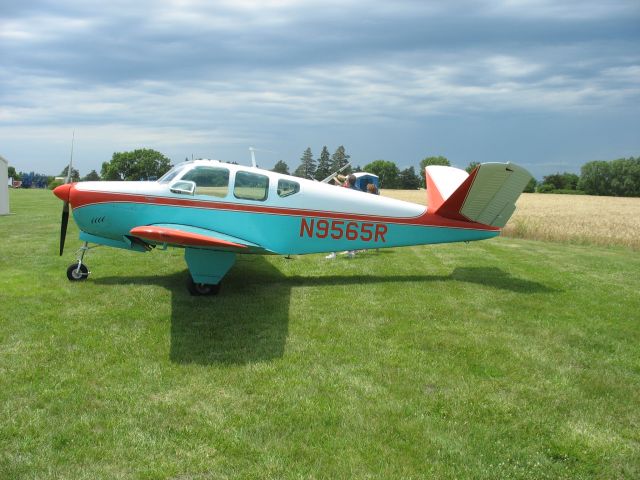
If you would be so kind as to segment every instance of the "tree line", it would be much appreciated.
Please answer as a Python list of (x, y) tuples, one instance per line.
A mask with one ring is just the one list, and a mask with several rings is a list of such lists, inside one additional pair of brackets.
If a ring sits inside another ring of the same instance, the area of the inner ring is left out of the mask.
[(365, 171), (379, 176), (380, 186), (383, 188), (416, 189), (420, 188), (420, 178), (416, 173), (413, 166), (401, 171), (394, 162), (383, 160), (376, 160), (361, 167), (350, 165), (344, 168), (349, 162), (350, 156), (346, 152), (345, 147), (341, 144), (331, 156), (327, 146), (323, 146), (319, 157), (315, 159), (310, 146), (301, 155), (299, 166), (291, 173), (286, 162), (279, 160), (275, 165), (272, 171), (313, 180), (321, 181), (340, 170), (344, 174), (349, 174), (354, 172)]
[[(129, 152), (114, 152), (110, 161), (103, 162), (100, 175), (96, 170), (92, 170), (82, 178), (77, 169), (72, 168), (70, 180), (74, 182), (82, 181), (119, 180), (154, 180), (160, 177), (172, 167), (170, 159), (158, 151), (151, 149), (139, 149)], [(63, 183), (59, 178), (67, 178), (68, 166), (64, 167), (58, 176), (45, 175), (33, 172), (16, 172), (15, 168), (10, 166), (8, 172), (9, 177), (22, 182), (23, 188), (54, 188)]]
[(286, 162), (279, 160), (275, 165), (272, 171), (285, 174), (290, 174), (298, 177), (321, 181), (337, 171), (341, 170), (346, 173), (350, 173), (353, 169), (351, 167), (343, 168), (349, 163), (350, 155), (346, 154), (345, 148), (341, 144), (331, 156), (327, 147), (328, 146), (324, 146), (318, 159), (315, 160), (310, 146), (304, 151), (300, 159), (300, 165), (291, 173)]
[[(526, 186), (524, 192), (582, 194), (607, 196), (640, 197), (640, 157), (631, 157), (608, 161), (590, 161), (582, 166), (580, 175), (568, 172), (547, 175), (539, 182), (533, 178)], [(443, 156), (430, 156), (419, 161), (419, 176), (412, 166), (401, 171), (393, 161), (383, 160), (376, 160), (365, 165), (347, 169), (346, 173), (365, 171), (378, 175), (381, 188), (394, 189), (417, 189), (426, 186), (425, 167), (429, 165), (438, 165), (451, 166), (450, 160)], [(337, 169), (338, 164), (328, 163), (329, 154), (325, 145), (318, 161), (313, 159), (311, 148), (307, 148), (302, 155), (300, 165), (292, 174), (300, 177), (321, 180)], [(283, 173), (290, 173), (287, 164), (280, 159), (273, 170)], [(469, 173), (478, 166), (479, 162), (470, 162), (465, 170)], [(344, 151), (344, 146), (339, 146), (341, 158), (350, 158)], [(328, 170), (325, 165), (331, 165)]]
[[(451, 166), (449, 160), (442, 156), (427, 157), (420, 161), (418, 175), (413, 165), (401, 171), (395, 162), (381, 159), (370, 162), (361, 167), (359, 165), (355, 167), (350, 166), (342, 171), (346, 174), (363, 171), (375, 174), (379, 177), (380, 188), (416, 190), (426, 185), (424, 168), (429, 165), (438, 165)], [(300, 164), (294, 171), (292, 175), (304, 178), (321, 181), (344, 166), (350, 157), (346, 154), (344, 146), (340, 146), (330, 158), (327, 146), (324, 146), (318, 160), (314, 159), (311, 148), (307, 148), (300, 159)], [(281, 173), (289, 174), (289, 166), (280, 159), (272, 170)], [(473, 161), (467, 168), (469, 172), (479, 164)]]
[(631, 157), (607, 161), (591, 161), (582, 165), (580, 175), (568, 172), (551, 174), (543, 177), (542, 181), (536, 186), (536, 191), (540, 193), (558, 193), (581, 194), (603, 196), (640, 197), (640, 157)]
[[(580, 175), (568, 172), (545, 175), (540, 182), (532, 179), (526, 187), (524, 192), (553, 193), (563, 193), (631, 197), (640, 197), (640, 156), (606, 161), (591, 161), (582, 165)], [(170, 159), (158, 151), (150, 149), (138, 149), (130, 152), (115, 152), (110, 161), (103, 162), (100, 174), (93, 170), (81, 178), (77, 169), (72, 168), (71, 181), (123, 180), (154, 180), (160, 177), (172, 167)], [(361, 171), (369, 172), (379, 176), (380, 188), (395, 189), (416, 189), (424, 187), (426, 183), (424, 170), (427, 165), (440, 165), (451, 166), (450, 161), (445, 156), (430, 156), (420, 160), (418, 174), (413, 166), (400, 170), (395, 162), (379, 159), (366, 164), (362, 167), (349, 165), (341, 171), (345, 174)], [(291, 174), (288, 164), (281, 159), (276, 163), (272, 171), (320, 181), (349, 164), (350, 156), (342, 144), (331, 155), (326, 145), (322, 149), (319, 157), (315, 159), (310, 146), (305, 150), (296, 169)], [(51, 176), (30, 172), (16, 172), (15, 167), (9, 166), (8, 176), (16, 180), (22, 180), (24, 187), (52, 188), (61, 183)], [(470, 172), (479, 164), (471, 161), (465, 169)], [(65, 167), (58, 177), (66, 178), (68, 167)]]

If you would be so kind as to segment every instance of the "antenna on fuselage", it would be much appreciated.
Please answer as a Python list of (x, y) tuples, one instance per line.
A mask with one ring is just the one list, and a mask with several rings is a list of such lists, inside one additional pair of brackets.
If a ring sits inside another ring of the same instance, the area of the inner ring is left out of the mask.
[(252, 167), (257, 168), (256, 158), (255, 157), (255, 153), (256, 151), (272, 153), (277, 153), (269, 150), (259, 149), (257, 149), (253, 147), (249, 147), (249, 149), (251, 156)]

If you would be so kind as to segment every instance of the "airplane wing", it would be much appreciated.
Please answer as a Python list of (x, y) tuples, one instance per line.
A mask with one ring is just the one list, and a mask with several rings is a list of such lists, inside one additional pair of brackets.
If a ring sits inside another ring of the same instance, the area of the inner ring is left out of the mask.
[(246, 253), (266, 250), (254, 243), (235, 237), (211, 230), (197, 227), (177, 224), (156, 224), (135, 227), (129, 231), (131, 235), (149, 242), (159, 244), (166, 244), (187, 247), (198, 247), (231, 250), (240, 253)]

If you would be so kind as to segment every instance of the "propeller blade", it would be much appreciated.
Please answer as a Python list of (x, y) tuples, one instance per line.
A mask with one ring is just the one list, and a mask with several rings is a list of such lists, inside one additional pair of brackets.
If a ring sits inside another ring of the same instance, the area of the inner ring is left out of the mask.
[(55, 194), (64, 201), (63, 206), (61, 219), (60, 242), (60, 248), (59, 253), (61, 257), (63, 255), (69, 216), (69, 191), (71, 186), (69, 184), (72, 179), (72, 174), (73, 152), (75, 136), (75, 129), (72, 135), (72, 139), (70, 161), (67, 169), (67, 173), (64, 185), (64, 188), (58, 187), (54, 190), (54, 194)]
[(67, 184), (72, 180), (72, 170), (73, 154), (74, 144), (75, 134), (75, 130), (73, 131), (72, 140), (71, 151), (70, 160), (67, 171), (67, 175), (64, 183)]
[(65, 201), (63, 205), (62, 215), (61, 219), (60, 242), (60, 257), (63, 254), (65, 241), (68, 222), (69, 216), (69, 202)]

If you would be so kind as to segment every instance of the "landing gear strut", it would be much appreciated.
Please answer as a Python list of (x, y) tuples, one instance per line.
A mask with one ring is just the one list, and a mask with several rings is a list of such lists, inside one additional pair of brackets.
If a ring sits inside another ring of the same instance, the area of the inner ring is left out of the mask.
[(235, 262), (235, 253), (231, 252), (214, 251), (187, 247), (185, 250), (185, 260), (188, 266), (189, 274), (187, 281), (187, 288), (190, 294), (194, 296), (215, 295), (219, 292), (222, 279)]
[(85, 253), (91, 248), (88, 246), (88, 242), (84, 242), (84, 245), (79, 249), (78, 254), (78, 260), (74, 263), (69, 266), (67, 270), (67, 278), (71, 281), (79, 281), (86, 280), (90, 273), (86, 265), (82, 263)]

